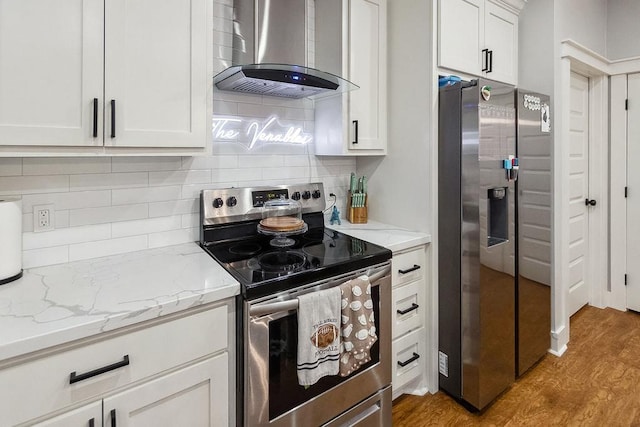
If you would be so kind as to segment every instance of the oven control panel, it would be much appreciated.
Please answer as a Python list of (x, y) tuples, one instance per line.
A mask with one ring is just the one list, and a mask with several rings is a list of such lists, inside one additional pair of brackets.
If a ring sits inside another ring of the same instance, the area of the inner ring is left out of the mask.
[[(289, 199), (289, 194), (288, 189), (274, 189), (272, 190), (260, 190), (252, 191), (252, 199), (253, 207), (263, 207), (265, 203), (270, 200), (278, 199), (282, 198)], [(299, 194), (299, 192), (296, 193)]]
[(242, 221), (262, 218), (262, 208), (266, 201), (279, 198), (283, 196), (297, 201), (301, 204), (303, 213), (320, 212), (326, 209), (326, 196), (322, 183), (301, 184), (276, 186), (243, 187), (205, 190), (201, 192), (200, 208), (202, 224), (206, 225)]

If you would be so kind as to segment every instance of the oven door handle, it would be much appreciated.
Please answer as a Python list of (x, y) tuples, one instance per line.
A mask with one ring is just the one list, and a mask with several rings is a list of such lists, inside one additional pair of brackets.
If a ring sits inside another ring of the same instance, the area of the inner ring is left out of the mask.
[[(253, 306), (250, 307), (249, 312), (250, 316), (261, 316), (269, 314), (273, 314), (286, 311), (295, 310), (298, 308), (298, 299), (294, 297), (294, 299)], [(392, 267), (388, 266), (382, 270), (368, 277), (370, 282), (374, 287), (376, 282), (390, 273)]]

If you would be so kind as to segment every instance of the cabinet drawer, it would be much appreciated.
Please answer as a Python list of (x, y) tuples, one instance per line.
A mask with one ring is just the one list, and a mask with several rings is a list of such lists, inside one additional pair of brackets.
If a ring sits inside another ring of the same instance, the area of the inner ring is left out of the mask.
[(413, 380), (422, 376), (426, 355), (425, 349), (426, 333), (425, 328), (421, 328), (393, 341), (392, 348), (393, 348), (392, 367), (392, 384), (394, 392)]
[(393, 256), (392, 261), (393, 270), (392, 275), (392, 280), (393, 286), (395, 286), (412, 281), (417, 280), (424, 277), (425, 253), (423, 246), (419, 248), (411, 251), (398, 254)]
[[(11, 390), (0, 391), (0, 410), (5, 424), (12, 425), (50, 413), (86, 399), (95, 398), (115, 389), (227, 348), (227, 333), (228, 309), (225, 305), (183, 317), (120, 334), (110, 334), (103, 340), (87, 340), (87, 344), (79, 343), (72, 348), (0, 370), (0, 384), (11, 384)], [(71, 384), (70, 379), (72, 371), (81, 377), (90, 376)], [(91, 376), (92, 372), (110, 366), (114, 368)], [(126, 355), (129, 363), (124, 365)]]
[(425, 287), (425, 281), (424, 279), (393, 288), (392, 293), (392, 330), (393, 338), (397, 338), (403, 335), (409, 331), (423, 326), (424, 313), (425, 307), (424, 301)]

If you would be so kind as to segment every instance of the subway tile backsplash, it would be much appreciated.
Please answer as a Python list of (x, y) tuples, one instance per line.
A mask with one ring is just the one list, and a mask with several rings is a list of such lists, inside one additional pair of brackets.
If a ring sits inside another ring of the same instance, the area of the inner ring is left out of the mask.
[[(245, 186), (324, 182), (327, 207), (334, 201), (328, 194), (336, 193), (338, 208), (343, 212), (350, 171), (355, 171), (355, 158), (341, 157), (315, 157), (313, 143), (304, 145), (280, 144), (256, 144), (249, 149), (250, 137), (231, 142), (213, 139), (211, 154), (200, 157), (159, 156), (147, 157), (128, 157), (0, 158), (0, 196), (21, 196), (23, 203), (23, 267), (29, 268), (195, 241), (199, 239), (199, 192), (204, 189)], [(314, 127), (313, 102), (305, 99), (295, 100), (247, 95), (218, 91), (214, 88), (213, 117), (238, 117), (263, 122), (275, 116), (288, 126), (297, 126), (312, 134)], [(214, 0), (213, 12), (216, 25), (214, 33), (214, 74), (231, 65), (232, 15), (231, 1)], [(33, 207), (38, 205), (54, 205), (55, 230), (44, 232), (33, 232)], [(313, 66), (313, 35), (311, 31), (309, 47), (309, 65)], [(309, 7), (313, 13), (313, 0), (309, 0)]]
[[(338, 208), (344, 210), (344, 197), (350, 171), (355, 170), (355, 160), (348, 158), (315, 157), (312, 146), (306, 146), (307, 154), (300, 154), (298, 149), (288, 154), (284, 148), (277, 154), (254, 154), (214, 155), (205, 157), (159, 158), (105, 158), (112, 172), (104, 172), (104, 163), (100, 168), (100, 173), (86, 173), (86, 168), (96, 163), (87, 158), (50, 158), (43, 162), (45, 175), (35, 175), (34, 159), (0, 159), (0, 196), (23, 196), (23, 264), (26, 268), (90, 258), (198, 240), (199, 214), (199, 194), (202, 189), (242, 186), (299, 183), (320, 181), (324, 183), (328, 207), (333, 200), (327, 195), (332, 192), (338, 195)], [(44, 232), (33, 232), (33, 206), (54, 205), (55, 230)], [(113, 172), (117, 159), (118, 171), (125, 165), (128, 172)], [(169, 164), (176, 170), (165, 170)], [(68, 174), (63, 174), (64, 168), (70, 168)], [(30, 175), (22, 174), (26, 169)]]

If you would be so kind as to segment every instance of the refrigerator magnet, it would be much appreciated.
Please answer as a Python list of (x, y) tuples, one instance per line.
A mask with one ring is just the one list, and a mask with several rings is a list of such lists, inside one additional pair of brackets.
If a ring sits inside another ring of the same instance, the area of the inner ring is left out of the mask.
[(541, 107), (541, 132), (549, 133), (550, 131), (550, 116), (549, 105), (545, 103), (543, 103)]
[(480, 92), (482, 97), (485, 101), (489, 101), (491, 94), (491, 87), (486, 85), (482, 87)]

